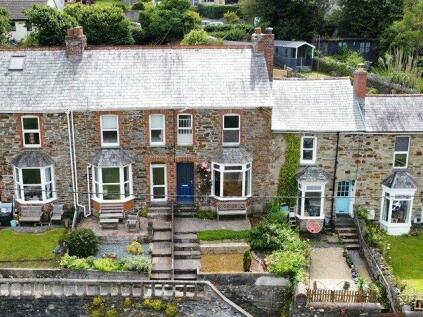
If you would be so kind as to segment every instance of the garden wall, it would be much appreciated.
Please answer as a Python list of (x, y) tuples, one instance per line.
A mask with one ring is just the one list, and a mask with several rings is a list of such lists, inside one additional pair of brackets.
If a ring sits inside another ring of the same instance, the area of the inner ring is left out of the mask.
[(288, 280), (284, 278), (277, 278), (267, 273), (253, 273), (248, 272), (244, 273), (199, 273), (198, 280), (207, 280), (214, 284), (226, 297), (250, 313), (254, 316), (280, 316), (281, 309), (284, 304), (285, 293), (288, 286)]

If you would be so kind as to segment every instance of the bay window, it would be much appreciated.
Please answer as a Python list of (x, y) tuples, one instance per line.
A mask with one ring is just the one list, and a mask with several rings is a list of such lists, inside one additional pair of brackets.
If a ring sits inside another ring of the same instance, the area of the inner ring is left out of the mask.
[(94, 197), (99, 200), (110, 201), (125, 201), (131, 199), (133, 194), (132, 185), (132, 165), (125, 165), (127, 166), (113, 167), (93, 167), (93, 182), (92, 189)]
[(243, 164), (220, 164), (212, 162), (212, 193), (216, 198), (223, 199), (243, 199), (251, 196), (251, 163)]
[(311, 183), (303, 182), (298, 185), (299, 193), (297, 209), (297, 213), (298, 217), (303, 218), (324, 218), (324, 196), (325, 184), (321, 183)]
[(15, 194), (17, 201), (21, 203), (28, 202), (39, 202), (43, 203), (51, 201), (56, 198), (54, 176), (54, 170), (53, 166), (46, 166), (48, 167), (21, 168), (15, 167), (13, 168), (15, 183)]

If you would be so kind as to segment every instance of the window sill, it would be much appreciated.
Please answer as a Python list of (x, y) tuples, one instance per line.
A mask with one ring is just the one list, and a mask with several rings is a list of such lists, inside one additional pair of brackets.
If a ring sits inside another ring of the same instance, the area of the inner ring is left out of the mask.
[(130, 196), (124, 199), (118, 200), (108, 200), (100, 199), (96, 197), (92, 196), (92, 200), (98, 203), (124, 203), (129, 201), (134, 200), (134, 196)]
[(225, 147), (240, 147), (240, 143), (222, 143), (222, 146)]
[(166, 144), (150, 144), (149, 146), (151, 147), (162, 148), (166, 147)]
[(300, 166), (309, 166), (316, 165), (316, 162), (314, 161), (300, 161)]
[(40, 145), (25, 145), (24, 143), (23, 147), (26, 148), (41, 148), (42, 147), (40, 143)]
[(325, 216), (324, 215), (316, 217), (302, 216), (301, 216), (297, 214), (296, 216), (298, 219), (305, 220), (311, 219), (318, 220), (324, 220)]
[(53, 198), (51, 199), (50, 199), (42, 201), (23, 201), (19, 199), (16, 199), (16, 201), (20, 204), (24, 205), (29, 204), (27, 205), (38, 204), (45, 204), (50, 203), (56, 200), (57, 200), (57, 198)]
[(251, 194), (250, 196), (242, 197), (222, 197), (211, 195), (210, 197), (220, 201), (244, 201), (251, 197)]

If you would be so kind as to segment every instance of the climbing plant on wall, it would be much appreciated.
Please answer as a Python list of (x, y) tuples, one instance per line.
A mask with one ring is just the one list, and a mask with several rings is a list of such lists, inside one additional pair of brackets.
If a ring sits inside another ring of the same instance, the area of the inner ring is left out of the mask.
[(278, 191), (277, 193), (280, 198), (280, 203), (285, 204), (291, 207), (295, 205), (296, 201), (295, 197), (296, 197), (298, 189), (297, 185), (297, 181), (295, 176), (300, 166), (300, 140), (299, 136), (292, 134), (285, 134), (284, 137), (286, 145), (285, 160), (280, 169), (279, 175), (278, 186)]

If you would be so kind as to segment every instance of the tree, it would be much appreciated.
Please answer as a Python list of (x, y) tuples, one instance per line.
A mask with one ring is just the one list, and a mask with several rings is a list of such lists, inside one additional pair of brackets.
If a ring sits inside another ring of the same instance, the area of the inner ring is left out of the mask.
[(293, 40), (291, 39), (311, 40), (323, 25), (324, 17), (323, 7), (320, 0), (241, 0), (240, 4), (242, 13), (252, 19), (255, 17), (261, 18), (261, 25), (273, 27), (276, 37), (280, 39)]
[(11, 30), (10, 22), (8, 13), (5, 8), (0, 8), (0, 45), (4, 45), (8, 43), (9, 39), (9, 33)]
[(340, 11), (338, 24), (340, 36), (355, 37), (378, 38), (393, 22), (393, 21), (401, 19), (403, 8), (403, 0), (339, 0), (339, 9)]
[(406, 0), (404, 4), (404, 14), (402, 20), (394, 22), (393, 25), (386, 30), (381, 38), (381, 47), (385, 50), (398, 48), (402, 48), (408, 54), (418, 53), (423, 54), (423, 0)]
[(134, 44), (134, 40), (131, 34), (131, 23), (127, 17), (123, 13), (122, 9), (114, 6), (112, 7), (84, 6), (79, 4), (66, 6), (65, 11), (68, 15), (72, 16), (84, 29), (89, 44), (98, 45), (127, 45)]
[(77, 23), (75, 19), (64, 12), (47, 6), (35, 5), (30, 9), (26, 10), (25, 13), (28, 18), (28, 22), (36, 28), (36, 37), (40, 45), (53, 46), (64, 45), (65, 41), (65, 36), (68, 29), (77, 26)]
[(193, 30), (186, 34), (185, 36), (181, 43), (181, 44), (186, 45), (204, 45), (208, 44), (208, 35), (206, 31), (202, 30)]
[(140, 22), (145, 32), (144, 43), (153, 44), (161, 44), (173, 42), (181, 39), (188, 33), (196, 27), (200, 25), (201, 19), (197, 13), (190, 9), (190, 2), (187, 0), (163, 0), (156, 6), (140, 13)]
[(229, 12), (224, 13), (224, 19), (227, 24), (235, 24), (239, 23), (240, 19), (240, 18), (236, 13), (232, 11), (227, 11)]

